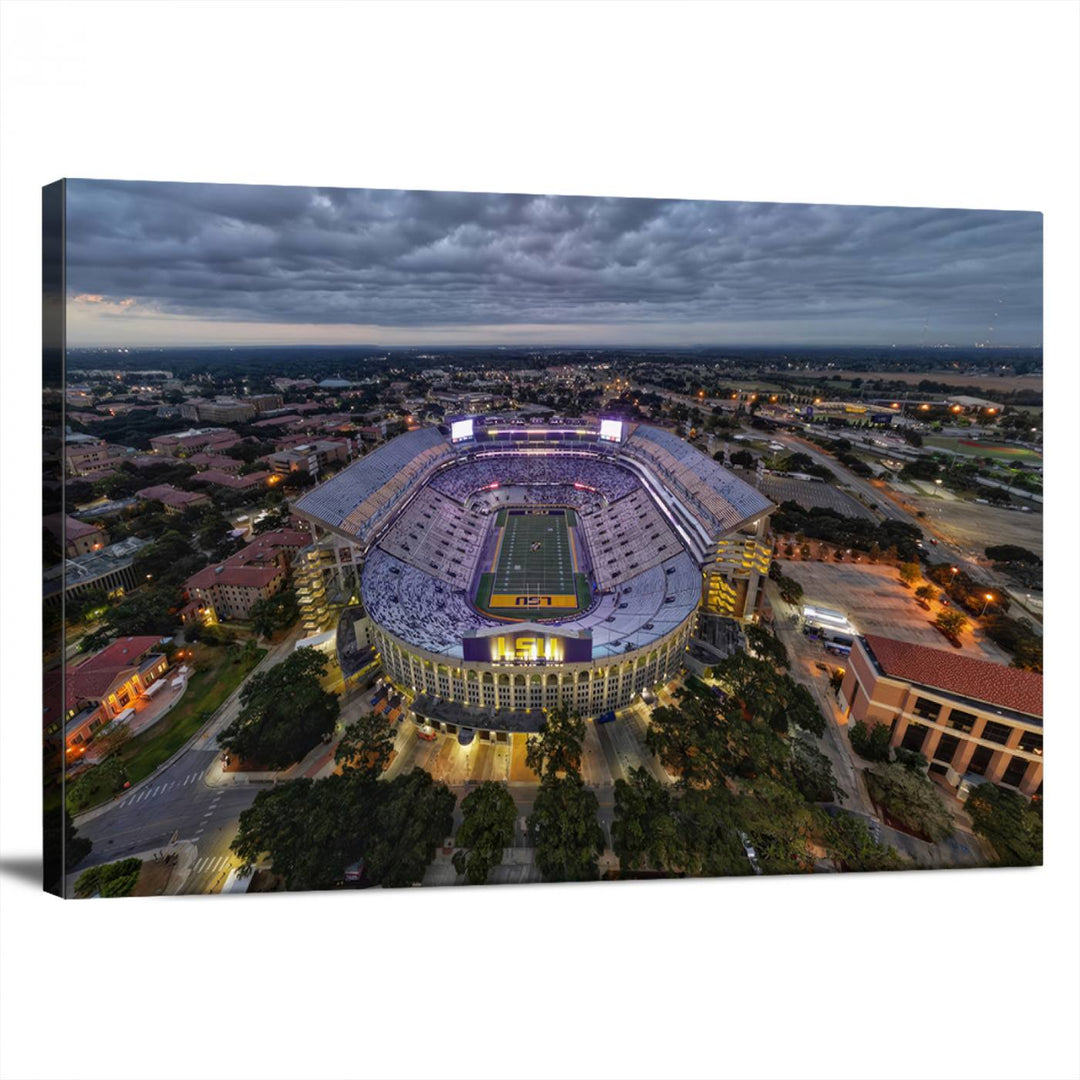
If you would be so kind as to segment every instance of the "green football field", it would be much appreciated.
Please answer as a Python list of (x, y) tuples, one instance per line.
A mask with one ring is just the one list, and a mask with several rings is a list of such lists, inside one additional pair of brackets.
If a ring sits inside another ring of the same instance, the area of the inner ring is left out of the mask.
[(590, 602), (589, 590), (584, 574), (578, 573), (575, 549), (566, 513), (526, 512), (509, 511), (503, 520), (497, 547), (490, 570), (482, 575), (477, 600), (478, 606), (498, 615), (524, 617), (567, 617)]
[(564, 514), (526, 513), (509, 513), (493, 568), (494, 575), (492, 593), (497, 594), (528, 594), (573, 595), (575, 566), (568, 526)]

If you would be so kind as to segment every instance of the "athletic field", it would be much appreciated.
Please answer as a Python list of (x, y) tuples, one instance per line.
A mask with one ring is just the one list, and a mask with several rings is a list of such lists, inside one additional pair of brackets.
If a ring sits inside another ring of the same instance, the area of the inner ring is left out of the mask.
[(1017, 460), (1041, 461), (1042, 455), (1038, 452), (1025, 447), (941, 436), (924, 437), (924, 446), (931, 449), (936, 448), (953, 450), (958, 453), (974, 457), (987, 457), (1002, 461)]
[(541, 511), (510, 510), (504, 515), (500, 514), (496, 527), (499, 531), (495, 553), (489, 571), (482, 575), (476, 605), (497, 614), (523, 617), (550, 616), (569, 616), (589, 602), (588, 588), (583, 574), (578, 571), (577, 556), (567, 514), (563, 510)]

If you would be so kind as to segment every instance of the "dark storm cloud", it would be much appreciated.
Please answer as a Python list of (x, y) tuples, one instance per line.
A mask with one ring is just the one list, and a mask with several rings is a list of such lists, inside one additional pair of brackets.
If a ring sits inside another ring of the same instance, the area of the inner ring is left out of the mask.
[(84, 297), (117, 327), (133, 313), (227, 322), (414, 328), (440, 327), (595, 326), (623, 328), (622, 341), (647, 328), (667, 328), (673, 342), (701, 338), (704, 327), (741, 329), (743, 340), (817, 340), (1035, 344), (1041, 337), (1041, 217), (1031, 213), (262, 187), (74, 181), (68, 193), (68, 277), (70, 297)]

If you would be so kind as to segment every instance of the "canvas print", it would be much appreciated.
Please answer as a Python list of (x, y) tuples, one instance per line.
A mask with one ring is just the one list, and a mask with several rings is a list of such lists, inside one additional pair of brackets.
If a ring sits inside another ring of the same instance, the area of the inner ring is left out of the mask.
[(58, 896), (84, 898), (1028, 866), (1042, 863), (1042, 216), (1033, 212), (77, 180), (44, 189), (44, 885)]

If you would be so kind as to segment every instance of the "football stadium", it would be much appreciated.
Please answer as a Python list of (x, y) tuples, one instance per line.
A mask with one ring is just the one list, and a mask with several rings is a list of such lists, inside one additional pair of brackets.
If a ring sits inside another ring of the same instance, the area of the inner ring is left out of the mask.
[(339, 575), (355, 574), (371, 648), (414, 719), (452, 733), (471, 727), (484, 738), (505, 742), (511, 732), (537, 730), (546, 710), (564, 705), (587, 718), (624, 707), (679, 674), (701, 611), (742, 621), (754, 617), (768, 563), (767, 520), (774, 505), (756, 489), (670, 431), (642, 423), (608, 419), (542, 427), (464, 417), (439, 427), (423, 428), (395, 437), (292, 503)]

